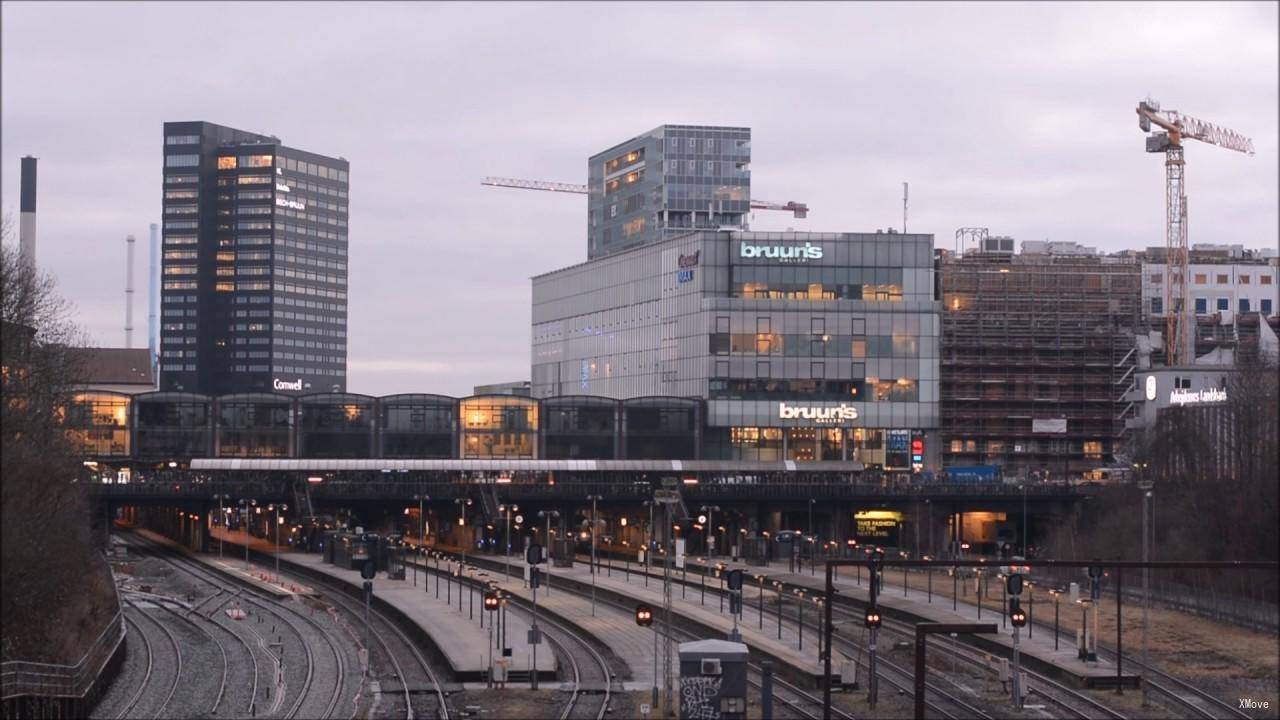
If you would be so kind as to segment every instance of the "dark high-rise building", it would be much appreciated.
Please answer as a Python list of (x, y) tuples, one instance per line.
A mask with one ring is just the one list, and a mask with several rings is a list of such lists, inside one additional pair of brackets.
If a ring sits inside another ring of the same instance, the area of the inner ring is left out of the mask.
[(204, 122), (173, 122), (164, 124), (163, 167), (163, 237), (160, 359), (161, 389), (215, 394), (256, 391), (311, 392), (346, 391), (348, 161), (287, 147), (279, 139)]
[(745, 229), (745, 219), (750, 210), (750, 128), (735, 127), (664, 125), (590, 157), (588, 170), (589, 222), (588, 258), (593, 259), (697, 229)]

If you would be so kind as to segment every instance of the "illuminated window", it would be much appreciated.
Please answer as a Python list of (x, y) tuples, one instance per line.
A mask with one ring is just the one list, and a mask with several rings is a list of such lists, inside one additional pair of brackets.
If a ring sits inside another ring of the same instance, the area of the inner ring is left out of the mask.
[(953, 453), (958, 453), (963, 452), (963, 441), (958, 439), (952, 439), (950, 445), (950, 451)]
[(197, 251), (193, 250), (169, 250), (164, 252), (163, 258), (168, 259), (197, 259)]
[(235, 282), (217, 282), (215, 288), (216, 292), (229, 292), (234, 291), (235, 287)]
[(232, 251), (219, 251), (216, 256), (217, 261), (222, 262), (229, 262), (234, 261), (235, 257), (235, 253)]
[(165, 208), (165, 214), (196, 214), (198, 211), (198, 206), (194, 205), (170, 205)]
[(644, 231), (645, 225), (645, 218), (641, 217), (642, 218), (636, 218), (625, 223), (623, 229), (624, 238), (630, 238)]
[(218, 267), (215, 273), (219, 276), (234, 276), (235, 272), (235, 267)]
[(273, 155), (252, 155), (250, 156), (239, 156), (239, 163), (240, 167), (249, 167), (251, 168), (270, 167), (273, 161)]
[(1090, 459), (1097, 460), (1102, 458), (1103, 449), (1102, 442), (1098, 441), (1085, 441), (1083, 444), (1083, 451), (1086, 459)]
[(237, 158), (233, 156), (225, 156), (223, 157), (218, 157), (217, 166), (218, 170), (233, 169), (237, 168)]
[(164, 268), (164, 275), (193, 275), (197, 273), (197, 269), (196, 266), (186, 265), (170, 265)]
[(165, 281), (163, 284), (163, 290), (193, 290), (197, 288), (197, 283), (194, 281)]
[(164, 195), (165, 199), (194, 199), (198, 197), (198, 191), (194, 190), (167, 190)]
[(266, 184), (271, 183), (272, 179), (269, 175), (242, 175), (237, 178), (237, 183), (243, 185), (248, 184)]

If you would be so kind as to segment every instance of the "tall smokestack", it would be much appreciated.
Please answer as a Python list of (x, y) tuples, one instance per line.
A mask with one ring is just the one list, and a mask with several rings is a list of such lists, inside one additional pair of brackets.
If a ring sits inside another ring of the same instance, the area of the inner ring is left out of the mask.
[(150, 232), (149, 267), (149, 289), (148, 346), (153, 372), (157, 362), (158, 332), (158, 316), (159, 252), (159, 241), (158, 224), (152, 222), (149, 227)]
[(126, 237), (127, 250), (126, 289), (125, 287), (126, 301), (125, 328), (125, 348), (132, 348), (133, 320), (134, 276), (135, 237), (131, 234)]
[(24, 156), (21, 160), (20, 205), (19, 245), (20, 257), (33, 266), (35, 265), (36, 236), (36, 205), (37, 173), (37, 158), (30, 156)]

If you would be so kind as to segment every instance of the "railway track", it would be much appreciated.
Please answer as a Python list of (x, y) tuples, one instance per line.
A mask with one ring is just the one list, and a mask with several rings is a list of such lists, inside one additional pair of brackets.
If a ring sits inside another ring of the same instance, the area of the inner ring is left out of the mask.
[[(130, 600), (125, 599), (127, 620), (143, 641), (147, 656), (147, 669), (137, 689), (124, 709), (117, 714), (117, 718), (135, 717), (160, 718), (176, 693), (182, 669), (182, 654), (176, 639), (169, 630)], [(150, 637), (143, 627), (156, 628), (160, 633), (152, 632)]]
[[(581, 632), (555, 619), (545, 616), (538, 617), (538, 623), (543, 635), (567, 666), (569, 673), (569, 697), (559, 715), (560, 720), (587, 718), (603, 719), (608, 712), (612, 695), (612, 670), (607, 661)], [(424, 572), (444, 576), (448, 574), (424, 562), (406, 559), (406, 565), (413, 566)], [(531, 617), (532, 613), (519, 598), (512, 598), (513, 606), (520, 612)], [(501, 574), (505, 567), (500, 563), (494, 563), (491, 567)], [(584, 698), (592, 698), (596, 702), (584, 702)], [(477, 560), (474, 556), (467, 556), (469, 561)]]
[[(369, 632), (401, 686), (397, 695), (403, 698), (403, 714), (408, 719), (435, 717), (441, 720), (449, 720), (447, 698), (438, 679), (427, 660), (411, 639), (393, 622), (385, 614), (374, 608), (370, 608), (369, 615), (370, 621)], [(323, 595), (325, 601), (340, 607), (357, 621), (359, 625), (363, 626), (363, 606), (357, 601), (343, 593), (341, 589), (326, 585), (327, 592)]]
[[(321, 626), (305, 614), (253, 589), (238, 586), (231, 592), (232, 581), (216, 571), (188, 558), (180, 552), (131, 532), (125, 542), (149, 554), (203, 584), (227, 590), (218, 596), (226, 596), (210, 612), (211, 617), (235, 598), (257, 610), (252, 615), (259, 623), (241, 621), (240, 631), (256, 636), (258, 645), (276, 666), (273, 689), (268, 689), (272, 704), (265, 710), (255, 697), (250, 710), (251, 715), (278, 714), (284, 718), (334, 718), (347, 679), (345, 654)], [(273, 642), (257, 625), (274, 627), (277, 640)], [(316, 687), (317, 667), (325, 674), (324, 687)], [(302, 657), (300, 670), (291, 659)], [(271, 647), (279, 648), (279, 656), (271, 651)]]
[[(822, 716), (823, 703), (822, 699), (774, 675), (773, 680), (775, 702), (797, 716), (814, 720)], [(607, 670), (608, 665), (588, 641), (581, 639), (580, 632), (567, 628), (564, 624), (544, 616), (538, 620), (540, 625), (545, 623), (557, 627), (563, 632), (578, 639), (597, 659), (597, 666)], [(613, 609), (620, 622), (633, 622), (632, 608), (623, 606), (602, 594), (596, 598), (597, 605)], [(484, 557), (468, 556), (468, 560), (477, 565), (483, 565), (501, 575), (505, 572), (505, 564)], [(753, 687), (760, 688), (762, 683), (763, 670), (759, 665), (748, 663), (748, 681)], [(572, 585), (556, 585), (558, 591), (569, 592), (581, 598), (587, 598), (589, 593)], [(609, 696), (607, 691), (594, 715), (599, 720), (604, 716), (608, 706)], [(700, 638), (688, 631), (673, 628), (673, 634), (683, 640), (695, 640)], [(839, 708), (833, 706), (833, 716), (842, 720), (855, 720), (854, 716)], [(562, 712), (561, 718), (582, 717), (582, 714), (570, 714), (575, 708), (571, 705)], [(519, 578), (519, 568), (515, 567), (510, 577)]]

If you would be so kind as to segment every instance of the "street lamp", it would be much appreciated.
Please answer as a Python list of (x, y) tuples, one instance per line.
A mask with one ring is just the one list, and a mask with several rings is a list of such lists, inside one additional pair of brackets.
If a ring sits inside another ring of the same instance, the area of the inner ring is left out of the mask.
[(223, 502), (231, 499), (229, 494), (216, 494), (213, 498), (219, 502), (219, 517), (222, 525), (222, 529), (219, 535), (219, 555), (220, 561), (223, 557), (223, 537), (227, 530), (227, 517)]
[[(454, 498), (455, 505), (459, 507), (459, 518), (458, 523), (460, 527), (465, 527), (466, 521), (465, 511), (466, 507), (471, 505), (472, 501), (468, 498)], [(462, 559), (465, 563), (465, 551), (466, 547), (464, 543), (462, 546)]]
[(708, 557), (714, 557), (715, 553), (714, 522), (714, 512), (720, 510), (719, 506), (713, 505), (703, 505), (699, 510), (708, 513), (706, 527), (708, 532), (704, 532), (704, 538), (710, 538), (710, 545), (708, 551)]
[(645, 566), (643, 574), (645, 587), (648, 587), (649, 572), (651, 564), (651, 552), (654, 517), (654, 511), (655, 503), (651, 500), (643, 500), (642, 505), (649, 508), (649, 521), (644, 534), (645, 547), (644, 556)]
[(276, 516), (275, 541), (274, 553), (275, 555), (275, 566), (276, 582), (280, 583), (279, 572), (279, 530), (283, 520), (280, 516), (280, 512), (289, 510), (287, 504), (282, 504), (278, 505), (272, 504), (268, 506), (268, 511), (274, 511)]
[(552, 551), (551, 542), (551, 518), (560, 518), (560, 513), (555, 510), (542, 510), (537, 513), (540, 518), (545, 518), (546, 522), (546, 534), (545, 541), (547, 544), (547, 556), (548, 560), (547, 565), (546, 578), (547, 594), (550, 595), (551, 582), (550, 584)]
[(238, 504), (242, 507), (245, 518), (244, 522), (245, 542), (245, 571), (248, 572), (249, 568), (249, 537), (248, 529), (249, 515), (248, 508), (256, 506), (256, 499), (250, 498), (242, 498)]
[(594, 494), (586, 497), (592, 504), (591, 529), (590, 539), (591, 545), (590, 572), (592, 585), (591, 606), (591, 613), (594, 618), (595, 614), (596, 566), (596, 536), (597, 514), (597, 501), (604, 499), (599, 495)]
[(510, 576), (510, 556), (511, 548), (510, 535), (511, 513), (519, 510), (518, 505), (508, 504), (499, 506), (499, 511), (505, 513), (505, 518), (506, 524), (504, 538), (506, 546), (504, 577), (505, 578)]

